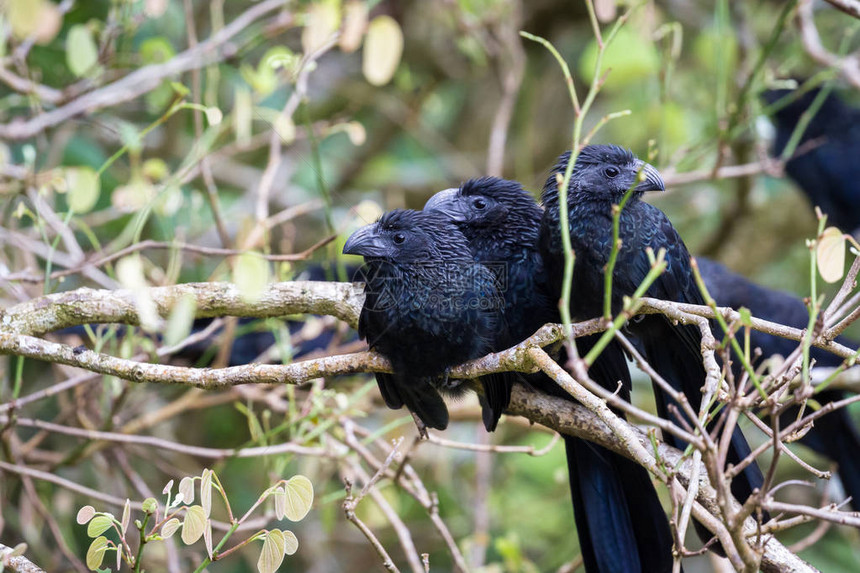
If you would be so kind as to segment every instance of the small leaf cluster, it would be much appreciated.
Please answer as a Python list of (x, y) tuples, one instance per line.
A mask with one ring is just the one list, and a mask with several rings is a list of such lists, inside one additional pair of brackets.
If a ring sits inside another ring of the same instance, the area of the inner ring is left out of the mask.
[[(252, 507), (241, 518), (235, 518), (224, 488), (215, 473), (209, 469), (204, 469), (201, 476), (183, 477), (174, 496), (174, 481), (170, 480), (162, 492), (166, 497), (162, 506), (155, 498), (147, 498), (140, 506), (144, 518), (133, 521), (134, 528), (130, 530), (132, 505), (127, 499), (120, 519), (109, 512), (100, 512), (90, 505), (83, 506), (77, 513), (77, 524), (87, 525), (87, 535), (93, 539), (86, 554), (86, 565), (93, 571), (101, 571), (107, 552), (115, 552), (115, 570), (121, 570), (124, 562), (131, 571), (140, 572), (143, 549), (148, 543), (166, 540), (181, 530), (180, 538), (185, 545), (191, 545), (203, 538), (207, 556), (195, 571), (202, 571), (208, 564), (221, 559), (253, 541), (262, 541), (263, 545), (257, 565), (259, 573), (273, 573), (280, 567), (285, 556), (294, 554), (298, 549), (298, 539), (292, 531), (279, 529), (261, 529), (228, 549), (222, 549), (228, 540), (238, 529), (268, 498), (272, 498), (274, 517), (279, 520), (286, 518), (294, 522), (302, 520), (311, 509), (314, 498), (313, 484), (306, 476), (298, 475), (286, 480), (281, 480), (262, 493)], [(224, 502), (230, 528), (214, 545), (211, 514), (213, 489)], [(106, 534), (112, 529), (116, 534), (117, 540), (110, 539)], [(199, 498), (195, 497), (199, 481)], [(133, 537), (138, 537), (135, 545), (131, 542)]]

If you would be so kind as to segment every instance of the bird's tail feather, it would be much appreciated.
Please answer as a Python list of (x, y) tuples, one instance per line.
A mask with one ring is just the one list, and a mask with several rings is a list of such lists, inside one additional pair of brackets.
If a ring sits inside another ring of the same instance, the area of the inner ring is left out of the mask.
[(483, 390), (483, 395), (481, 396), (482, 418), (486, 430), (491, 432), (495, 430), (498, 422), (502, 414), (507, 408), (510, 402), (512, 388), (517, 375), (510, 372), (504, 372), (485, 375), (480, 380)]
[(404, 405), (422, 421), (426, 427), (442, 430), (447, 428), (449, 421), (449, 414), (444, 401), (438, 391), (425, 379), (401, 382), (396, 376), (385, 373), (377, 373), (376, 378), (380, 391), (387, 406), (392, 409), (399, 409)]

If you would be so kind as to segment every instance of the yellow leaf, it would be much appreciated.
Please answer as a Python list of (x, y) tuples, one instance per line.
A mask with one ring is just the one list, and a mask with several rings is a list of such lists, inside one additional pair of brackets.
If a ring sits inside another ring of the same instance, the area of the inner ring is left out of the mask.
[(166, 539), (171, 537), (178, 529), (181, 523), (178, 518), (171, 518), (161, 527), (160, 536)]
[(309, 511), (312, 505), (314, 497), (313, 486), (309, 479), (301, 475), (297, 475), (286, 482), (284, 486), (286, 497), (284, 508), (284, 515), (292, 521), (299, 521), (305, 517)]
[(286, 555), (293, 555), (297, 551), (299, 543), (297, 538), (294, 533), (288, 530), (281, 531), (283, 532), (285, 544), (284, 549)]
[(70, 209), (77, 213), (87, 213), (95, 206), (98, 201), (100, 193), (100, 179), (98, 174), (92, 168), (85, 166), (68, 168), (65, 171), (65, 177), (67, 185), (67, 200)]
[(843, 277), (846, 253), (845, 239), (843, 234), (837, 227), (827, 227), (819, 238), (816, 249), (818, 270), (824, 282), (833, 283), (838, 281)]
[(96, 538), (101, 535), (110, 528), (112, 524), (112, 520), (110, 517), (103, 515), (97, 515), (89, 522), (87, 530), (87, 535), (92, 538)]
[(340, 16), (339, 7), (332, 3), (327, 2), (325, 3), (318, 3), (311, 5), (305, 16), (305, 26), (302, 33), (302, 48), (305, 54), (309, 54), (313, 53), (323, 46), (330, 38), (338, 28), (340, 24)]
[(285, 539), (283, 533), (279, 530), (275, 529), (268, 532), (265, 538), (257, 566), (259, 573), (274, 573), (283, 561), (285, 553)]
[(257, 253), (253, 252), (247, 252), (238, 257), (234, 266), (233, 273), (233, 280), (239, 290), (241, 297), (247, 301), (253, 302), (259, 299), (266, 291), (267, 284), (269, 279), (269, 265), (267, 261)]
[(99, 569), (103, 561), (105, 552), (107, 548), (108, 541), (106, 537), (100, 536), (93, 540), (86, 553), (86, 564), (88, 568), (95, 571)]
[(212, 479), (212, 470), (204, 469), (202, 473), (201, 482), (201, 491), (200, 495), (201, 505), (207, 518), (211, 515)]
[(182, 529), (181, 539), (187, 545), (193, 544), (202, 536), (208, 520), (202, 507), (197, 505), (186, 508)]
[(351, 0), (344, 6), (344, 22), (339, 41), (339, 46), (342, 51), (346, 53), (351, 53), (358, 49), (361, 45), (363, 36), (367, 27), (368, 15), (368, 10), (365, 2), (356, 0)]
[(90, 30), (85, 24), (76, 24), (70, 28), (66, 38), (65, 48), (67, 65), (69, 69), (75, 76), (80, 77), (85, 75), (94, 68), (98, 62), (98, 48)]
[(386, 15), (382, 15), (373, 19), (369, 24), (363, 52), (362, 72), (369, 83), (376, 86), (382, 86), (389, 82), (396, 71), (402, 55), (404, 40), (401, 29), (394, 19)]
[[(194, 482), (193, 478), (186, 476), (181, 479), (178, 490), (182, 497), (182, 502), (187, 505), (193, 504), (194, 498)], [(179, 306), (183, 304), (183, 301), (190, 301), (192, 304), (192, 310), (195, 306), (193, 297), (182, 297), (177, 303), (172, 312), (167, 328), (167, 332), (165, 336), (165, 344), (171, 346), (179, 342), (172, 339), (170, 333), (173, 320)], [(191, 321), (189, 319), (188, 324), (188, 329), (190, 330)], [(191, 315), (193, 319), (193, 309)], [(184, 336), (178, 338), (181, 340)], [(185, 335), (187, 337), (187, 330)]]

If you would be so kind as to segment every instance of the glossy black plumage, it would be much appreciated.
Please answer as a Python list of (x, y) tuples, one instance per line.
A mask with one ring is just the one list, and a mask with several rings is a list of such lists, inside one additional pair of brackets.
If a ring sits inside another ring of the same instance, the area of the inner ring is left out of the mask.
[(448, 425), (448, 410), (439, 392), (448, 390), (446, 372), (449, 367), (490, 353), (497, 330), (504, 329), (504, 301), (498, 290), (495, 276), (483, 266), (474, 262), (465, 239), (457, 227), (442, 213), (396, 210), (385, 214), (379, 221), (356, 231), (345, 244), (344, 253), (364, 256), (365, 264), (361, 270), (366, 297), (359, 319), (359, 335), (367, 339), (369, 345), (391, 361), (394, 373), (376, 375), (382, 396), (389, 407), (395, 410), (405, 405), (428, 427), (443, 429)]
[[(808, 124), (799, 141), (798, 154), (786, 163), (785, 170), (788, 176), (797, 183), (813, 204), (819, 206), (828, 217), (829, 222), (850, 233), (860, 228), (860, 141), (860, 109), (847, 105), (836, 94), (831, 92)], [(775, 112), (772, 118), (776, 128), (773, 153), (779, 157), (785, 149), (802, 115), (811, 105), (820, 92), (820, 88), (814, 88)], [(793, 97), (792, 91), (782, 89), (765, 92), (766, 101), (773, 103), (785, 98)]]
[[(582, 554), (587, 572), (642, 571), (659, 572), (672, 570), (672, 539), (667, 519), (646, 470), (623, 457), (585, 440), (564, 436), (572, 500)], [(499, 351), (526, 338), (547, 322), (558, 322), (557, 297), (552, 295), (537, 243), (542, 211), (533, 198), (519, 183), (491, 177), (469, 180), (458, 189), (450, 189), (436, 194), (424, 208), (441, 210), (456, 221), (468, 241), (475, 258), (497, 273), (503, 284), (509, 335), (497, 338), (495, 345)], [(621, 348), (614, 342), (589, 370), (597, 382), (614, 391), (620, 380), (624, 399), (629, 399), (631, 380)], [(546, 375), (539, 373), (525, 377), (528, 383), (540, 390), (568, 400), (573, 398)], [(587, 351), (597, 338), (586, 337), (577, 341), (580, 351)], [(507, 404), (494, 404), (496, 420)]]
[[(806, 328), (809, 318), (808, 310), (802, 300), (790, 294), (761, 286), (713, 261), (700, 258), (698, 263), (702, 277), (711, 295), (719, 305), (735, 308), (746, 307), (758, 318), (797, 328)], [(841, 408), (816, 420), (813, 428), (800, 439), (801, 443), (826, 456), (838, 464), (838, 473), (848, 495), (852, 496), (854, 508), (860, 507), (860, 434), (847, 409)], [(761, 349), (761, 361), (776, 354), (786, 357), (798, 346), (797, 342), (751, 329), (750, 336), (750, 347)], [(823, 350), (813, 347), (809, 353), (816, 365), (835, 367), (842, 363), (842, 358)], [(822, 404), (845, 399), (846, 393), (840, 390), (824, 390), (814, 397)], [(786, 426), (796, 420), (796, 410), (792, 410), (783, 415), (782, 422)], [(858, 344), (840, 335), (835, 341), (855, 349)], [(731, 364), (735, 373), (739, 376), (742, 368), (737, 360)]]
[[(647, 190), (662, 190), (664, 183), (654, 168), (638, 159), (626, 149), (608, 145), (592, 145), (584, 148), (578, 156), (568, 192), (569, 226), (568, 232), (576, 255), (570, 305), (572, 316), (580, 320), (603, 315), (604, 272), (611, 252), (612, 232), (612, 205), (619, 203), (629, 188), (635, 186), (634, 193), (621, 213), (620, 236), (622, 243), (613, 275), (612, 312), (616, 315), (622, 307), (622, 298), (633, 294), (651, 269), (646, 249), (665, 249), (666, 269), (646, 292), (649, 297), (701, 305), (704, 301), (694, 283), (689, 254), (681, 238), (662, 211), (642, 201), (640, 196)], [(638, 342), (651, 366), (670, 384), (685, 393), (694, 410), (699, 411), (706, 376), (700, 352), (700, 334), (696, 326), (674, 325), (663, 315), (645, 315), (630, 321), (627, 327)], [(561, 242), (556, 174), (566, 169), (570, 154), (565, 152), (558, 161), (544, 187), (543, 196), (545, 212), (541, 227), (540, 246), (552, 284), (560, 291), (563, 275), (563, 252)], [(763, 477), (757, 465), (752, 464), (732, 482), (732, 492), (741, 502), (763, 483)], [(751, 451), (739, 428), (733, 433), (727, 461), (735, 464)], [(657, 408), (661, 417), (672, 419), (670, 412), (671, 399), (655, 385)], [(683, 449), (684, 443), (670, 435), (665, 435), (666, 442)], [(637, 184), (637, 173), (641, 170), (644, 178)]]

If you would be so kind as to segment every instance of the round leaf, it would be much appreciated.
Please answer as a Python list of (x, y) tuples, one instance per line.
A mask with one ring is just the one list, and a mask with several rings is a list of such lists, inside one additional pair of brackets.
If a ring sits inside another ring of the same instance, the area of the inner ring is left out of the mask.
[(102, 563), (106, 549), (107, 549), (108, 541), (106, 537), (102, 536), (93, 540), (86, 553), (86, 564), (88, 568), (95, 571), (99, 569)]
[(95, 509), (91, 506), (87, 505), (80, 508), (77, 514), (76, 519), (78, 524), (82, 525), (90, 521), (95, 515)]
[(10, 553), (6, 554), (7, 558), (15, 557), (23, 555), (26, 551), (28, 547), (26, 543), (22, 542), (17, 544)]
[(275, 529), (268, 532), (264, 541), (260, 556), (258, 560), (257, 568), (260, 573), (274, 573), (283, 561), (285, 553), (285, 539), (283, 533), (279, 530)]
[(97, 515), (89, 522), (87, 530), (87, 535), (92, 538), (96, 538), (101, 535), (110, 528), (112, 524), (112, 520), (110, 517), (103, 515)]
[(824, 281), (829, 283), (833, 283), (841, 279), (843, 275), (845, 262), (846, 252), (845, 239), (843, 234), (837, 227), (827, 227), (819, 238), (817, 246), (817, 261), (819, 273)]
[(299, 521), (305, 517), (309, 511), (312, 505), (314, 497), (313, 486), (309, 479), (304, 476), (298, 475), (287, 481), (284, 487), (286, 495), (286, 501), (284, 509), (285, 516), (292, 521)]
[(286, 555), (293, 555), (297, 551), (299, 544), (298, 540), (294, 533), (288, 530), (284, 530), (283, 533), (285, 542), (284, 549)]
[(382, 15), (373, 19), (369, 25), (363, 52), (362, 72), (369, 83), (378, 86), (384, 85), (391, 80), (399, 64), (403, 50), (404, 41), (402, 31), (394, 19), (386, 15)]
[(100, 192), (100, 180), (98, 175), (91, 167), (80, 167), (70, 168), (66, 170), (66, 177), (68, 188), (67, 197), (69, 208), (78, 213), (87, 213), (95, 206), (98, 200)]
[(361, 44), (363, 36), (367, 27), (368, 13), (368, 9), (365, 2), (356, 0), (350, 0), (344, 7), (344, 22), (339, 41), (339, 46), (342, 51), (346, 53), (353, 52), (359, 48)]
[(219, 108), (215, 107), (207, 107), (205, 113), (208, 123), (212, 126), (216, 126), (220, 124), (223, 119), (223, 112)]
[(340, 24), (340, 15), (338, 6), (332, 3), (315, 3), (309, 7), (305, 21), (305, 26), (302, 32), (302, 48), (305, 54), (311, 54), (323, 46), (337, 29)]
[(66, 57), (67, 65), (71, 72), (77, 77), (81, 77), (94, 68), (98, 62), (98, 48), (90, 30), (86, 25), (81, 24), (77, 24), (70, 27), (66, 40)]
[(178, 529), (181, 523), (178, 518), (171, 518), (166, 522), (162, 525), (160, 533), (161, 537), (166, 539), (172, 537), (173, 535)]
[(253, 302), (259, 299), (265, 293), (269, 277), (269, 263), (257, 253), (253, 252), (247, 252), (239, 256), (236, 261), (233, 271), (233, 279), (240, 292), (242, 298), (249, 302)]
[(201, 506), (197, 505), (186, 508), (183, 524), (183, 528), (181, 536), (182, 541), (187, 545), (193, 544), (202, 536), (207, 523), (207, 518), (205, 512)]
[[(153, 498), (146, 498), (142, 504), (142, 510), (146, 513), (154, 513), (157, 509), (157, 501)], [(171, 482), (172, 485), (172, 479)]]

